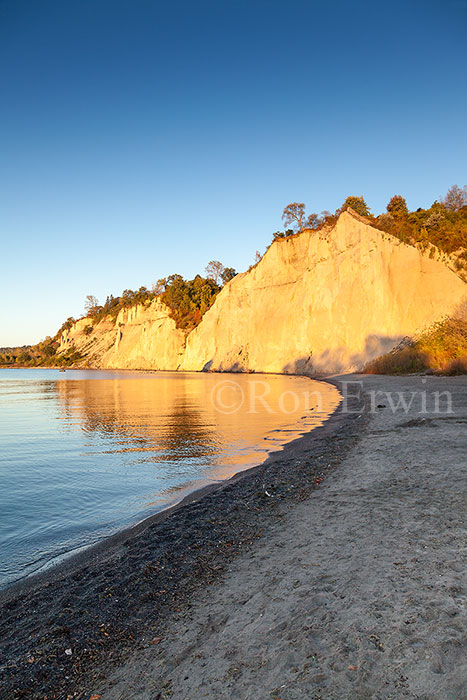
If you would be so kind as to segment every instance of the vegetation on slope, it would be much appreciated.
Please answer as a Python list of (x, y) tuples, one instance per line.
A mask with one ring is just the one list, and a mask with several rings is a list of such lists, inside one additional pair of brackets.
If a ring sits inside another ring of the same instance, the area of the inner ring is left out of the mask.
[(434, 256), (437, 248), (444, 253), (454, 257), (456, 269), (459, 275), (467, 282), (467, 187), (460, 188), (454, 184), (440, 202), (436, 201), (427, 209), (419, 208), (412, 212), (408, 210), (406, 200), (400, 195), (393, 196), (386, 207), (386, 212), (376, 216), (372, 215), (368, 206), (362, 196), (348, 196), (342, 206), (333, 214), (325, 210), (319, 215), (314, 213), (307, 216), (304, 203), (293, 202), (285, 207), (282, 217), (287, 228), (285, 231), (278, 231), (273, 234), (273, 240), (299, 234), (305, 230), (319, 230), (326, 226), (334, 224), (341, 212), (351, 207), (356, 213), (366, 217), (371, 225), (392, 235), (404, 242), (428, 251)]
[(71, 366), (77, 363), (83, 358), (76, 348), (72, 347), (64, 354), (57, 355), (59, 333), (53, 338), (48, 337), (36, 345), (13, 348), (0, 348), (0, 366), (15, 366), (22, 367), (26, 366), (35, 367), (48, 367), (52, 366), (63, 367)]
[(198, 325), (203, 315), (213, 303), (215, 298), (224, 285), (236, 275), (236, 271), (232, 268), (225, 268), (219, 261), (211, 261), (206, 268), (206, 277), (197, 274), (193, 280), (185, 280), (180, 274), (173, 274), (165, 278), (159, 279), (150, 290), (142, 286), (137, 292), (130, 289), (125, 290), (120, 297), (108, 296), (104, 305), (99, 305), (98, 300), (90, 294), (86, 300), (85, 309), (92, 325), (107, 317), (115, 318), (122, 309), (127, 309), (139, 304), (147, 304), (159, 297), (170, 309), (170, 314), (178, 327), (189, 331)]

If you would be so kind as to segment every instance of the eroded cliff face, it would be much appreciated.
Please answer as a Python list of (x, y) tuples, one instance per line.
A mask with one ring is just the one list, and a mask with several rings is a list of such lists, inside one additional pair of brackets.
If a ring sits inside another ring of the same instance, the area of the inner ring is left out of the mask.
[(454, 310), (466, 294), (467, 285), (442, 263), (429, 258), (417, 249), (373, 228), (352, 212), (344, 212), (335, 227), (327, 232), (307, 231), (298, 236), (276, 242), (253, 270), (236, 277), (223, 289), (201, 323), (188, 338), (182, 368), (188, 370), (222, 370), (325, 373), (359, 370), (368, 361), (391, 349), (405, 336), (409, 336)]
[(344, 212), (332, 230), (318, 232), (306, 231), (300, 235), (274, 243), (261, 260), (251, 271), (236, 276), (220, 293), (198, 327), (188, 335), (176, 328), (167, 308), (159, 300), (121, 312), (115, 322), (105, 319), (88, 336), (84, 331), (90, 320), (84, 318), (63, 334), (61, 350), (66, 350), (73, 342), (91, 367), (121, 368), (283, 372), (310, 372), (318, 374), (359, 370), (368, 361), (393, 348), (403, 337), (410, 336), (455, 310), (465, 297), (467, 285), (441, 262), (368, 225), (364, 220), (350, 212)]
[(85, 357), (84, 364), (94, 367), (128, 369), (158, 369), (175, 370), (179, 368), (184, 353), (186, 333), (176, 327), (175, 321), (169, 316), (169, 310), (158, 298), (147, 306), (143, 304), (121, 310), (114, 321), (108, 316), (95, 326), (89, 334), (86, 330), (92, 325), (88, 318), (77, 321), (72, 328), (62, 334), (59, 352), (65, 352), (73, 346)]

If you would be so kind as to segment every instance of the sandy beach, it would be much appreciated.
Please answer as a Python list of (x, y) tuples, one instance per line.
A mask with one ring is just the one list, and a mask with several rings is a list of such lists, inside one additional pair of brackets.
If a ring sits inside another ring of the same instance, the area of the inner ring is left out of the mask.
[[(465, 663), (465, 479), (467, 447), (467, 377), (363, 377), (333, 379), (362, 382), (363, 396), (347, 400), (347, 412), (339, 410), (323, 425), (259, 466), (225, 483), (191, 496), (185, 503), (36, 580), (3, 592), (0, 637), (2, 698), (100, 698), (104, 700), (173, 698), (177, 700), (218, 699), (260, 700), (402, 698), (422, 700), (462, 700), (467, 669)], [(398, 391), (413, 401), (394, 410)], [(433, 392), (450, 392), (451, 406), (443, 395), (436, 404)]]

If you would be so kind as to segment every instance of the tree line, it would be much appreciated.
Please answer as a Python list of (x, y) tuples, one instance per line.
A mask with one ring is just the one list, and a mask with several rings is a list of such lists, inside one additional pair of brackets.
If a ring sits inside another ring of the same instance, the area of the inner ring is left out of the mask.
[(371, 225), (392, 235), (409, 244), (419, 244), (423, 248), (435, 246), (447, 254), (456, 253), (458, 270), (467, 270), (467, 186), (461, 187), (453, 185), (444, 196), (437, 200), (427, 209), (418, 208), (414, 211), (409, 211), (405, 197), (399, 194), (392, 196), (386, 207), (386, 211), (379, 215), (373, 215), (363, 196), (349, 196), (334, 214), (324, 210), (320, 215), (314, 213), (307, 215), (305, 204), (300, 202), (293, 202), (285, 207), (282, 216), (286, 230), (273, 232), (273, 241), (301, 233), (306, 230), (319, 230), (326, 226), (335, 224), (339, 215), (348, 208), (367, 218)]
[(82, 355), (73, 347), (69, 348), (65, 353), (58, 355), (57, 352), (59, 345), (59, 332), (53, 338), (48, 336), (37, 344), (28, 346), (4, 348), (0, 349), (0, 366), (15, 366), (22, 367), (26, 366), (35, 367), (64, 367), (71, 366), (78, 362), (82, 359)]
[[(214, 260), (209, 262), (205, 269), (205, 276), (197, 275), (189, 281), (179, 274), (173, 274), (157, 280), (150, 289), (144, 286), (135, 291), (128, 289), (124, 290), (120, 296), (109, 295), (104, 304), (100, 305), (98, 299), (93, 295), (87, 295), (85, 303), (85, 316), (90, 318), (91, 323), (89, 333), (92, 333), (92, 327), (106, 316), (116, 317), (120, 310), (129, 308), (138, 304), (146, 304), (159, 297), (169, 307), (171, 317), (175, 320), (177, 327), (190, 330), (198, 324), (205, 312), (209, 309), (220, 290), (237, 274), (234, 268), (224, 266), (221, 262)], [(65, 325), (70, 321), (75, 321), (69, 318)]]

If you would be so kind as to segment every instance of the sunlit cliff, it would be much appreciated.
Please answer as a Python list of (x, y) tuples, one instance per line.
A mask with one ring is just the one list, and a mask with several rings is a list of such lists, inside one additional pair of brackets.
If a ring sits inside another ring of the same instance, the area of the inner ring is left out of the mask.
[(197, 327), (189, 333), (177, 328), (168, 308), (158, 299), (120, 312), (116, 319), (104, 318), (89, 333), (89, 319), (82, 319), (61, 334), (59, 352), (65, 352), (74, 346), (84, 358), (80, 364), (104, 368), (161, 369), (324, 373), (358, 370), (367, 362), (396, 346), (404, 337), (411, 336), (455, 311), (467, 293), (467, 285), (443, 262), (371, 226), (361, 217), (348, 210), (341, 214), (334, 227), (317, 231), (307, 230), (300, 234), (274, 242), (258, 264), (249, 271), (238, 275), (224, 287)]

